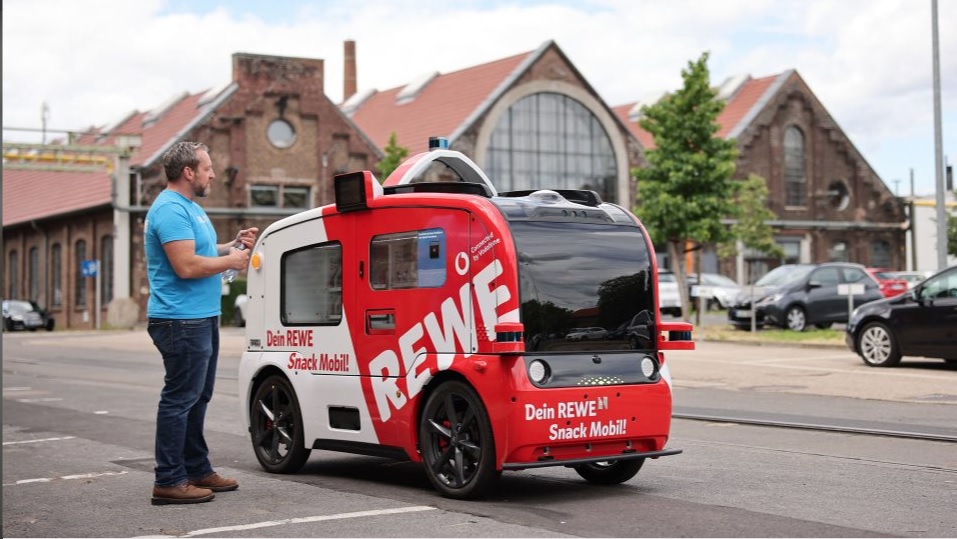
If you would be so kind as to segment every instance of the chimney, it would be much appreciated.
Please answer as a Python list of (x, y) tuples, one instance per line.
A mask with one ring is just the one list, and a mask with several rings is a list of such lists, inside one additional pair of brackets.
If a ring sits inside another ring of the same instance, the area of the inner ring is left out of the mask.
[(355, 40), (346, 40), (344, 43), (344, 88), (342, 101), (344, 102), (357, 92), (357, 72), (355, 50)]

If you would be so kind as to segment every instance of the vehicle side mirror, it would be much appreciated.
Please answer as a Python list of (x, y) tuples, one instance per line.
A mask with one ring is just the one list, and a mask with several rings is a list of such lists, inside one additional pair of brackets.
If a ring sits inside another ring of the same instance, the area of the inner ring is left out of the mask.
[(806, 288), (809, 290), (817, 288), (821, 288), (823, 286), (821, 282), (819, 281), (813, 281), (813, 280), (808, 282)]

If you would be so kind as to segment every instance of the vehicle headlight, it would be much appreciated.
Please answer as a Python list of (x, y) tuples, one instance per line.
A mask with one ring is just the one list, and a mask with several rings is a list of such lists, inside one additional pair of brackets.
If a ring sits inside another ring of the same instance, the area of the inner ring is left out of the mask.
[(536, 359), (529, 364), (528, 371), (529, 376), (532, 382), (537, 384), (541, 384), (548, 378), (549, 372), (548, 366), (544, 361)]

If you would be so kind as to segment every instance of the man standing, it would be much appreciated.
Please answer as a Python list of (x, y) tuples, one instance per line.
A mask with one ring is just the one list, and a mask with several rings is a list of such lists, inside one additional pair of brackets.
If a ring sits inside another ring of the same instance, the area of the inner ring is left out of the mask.
[(216, 232), (202, 207), (193, 201), (195, 197), (207, 197), (215, 175), (207, 147), (201, 143), (179, 142), (162, 155), (168, 186), (156, 199), (147, 214), (145, 226), (145, 249), (150, 290), (148, 305), (148, 333), (164, 359), (165, 381), (158, 408), (155, 447), (155, 481), (152, 493), (152, 505), (195, 503), (213, 500), (214, 493), (235, 490), (239, 486), (235, 480), (221, 477), (212, 469), (203, 432), (206, 409), (213, 392), (219, 345), (218, 317), (221, 313), (221, 273), (229, 269), (244, 270), (248, 262), (248, 253), (254, 245), (258, 228), (241, 229), (233, 241), (217, 245)]

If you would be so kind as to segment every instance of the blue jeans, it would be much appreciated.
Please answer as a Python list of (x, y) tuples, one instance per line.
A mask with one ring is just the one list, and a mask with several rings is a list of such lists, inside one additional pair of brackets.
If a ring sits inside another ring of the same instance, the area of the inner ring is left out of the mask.
[(152, 318), (148, 319), (148, 332), (163, 359), (166, 374), (158, 408), (155, 444), (155, 485), (161, 487), (178, 485), (192, 479), (199, 479), (213, 472), (208, 456), (208, 449), (203, 432), (207, 405), (213, 393), (219, 347), (218, 317), (196, 319), (172, 319)]

